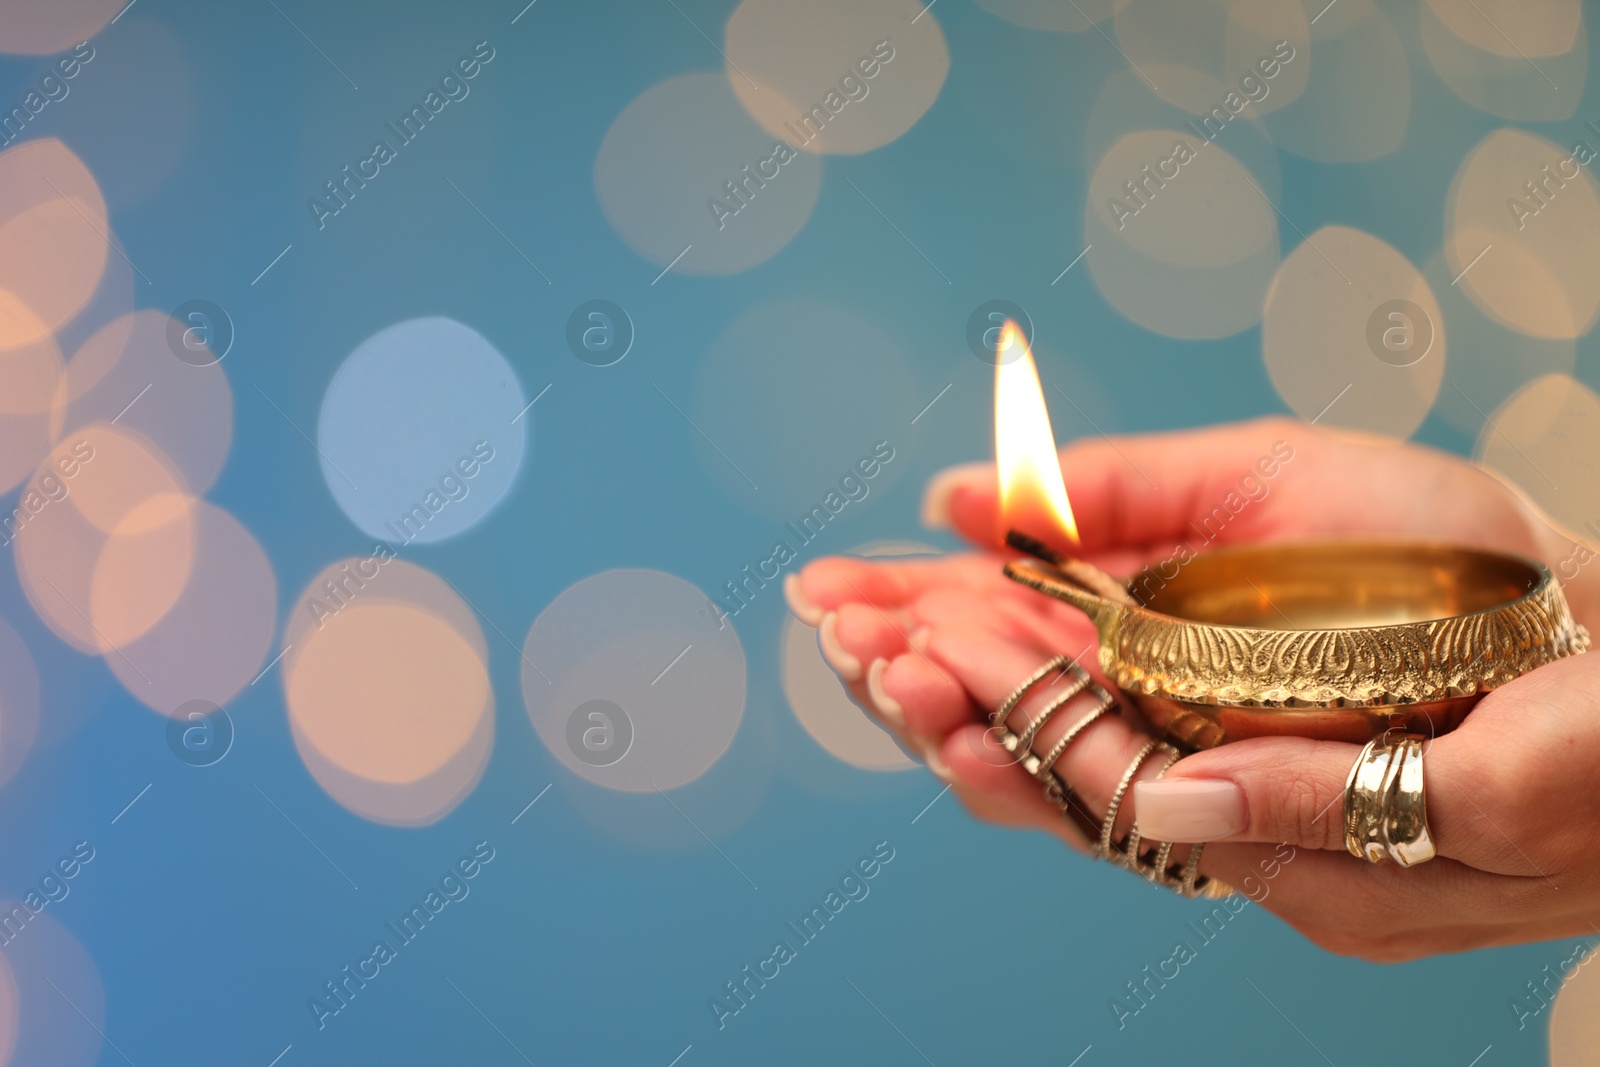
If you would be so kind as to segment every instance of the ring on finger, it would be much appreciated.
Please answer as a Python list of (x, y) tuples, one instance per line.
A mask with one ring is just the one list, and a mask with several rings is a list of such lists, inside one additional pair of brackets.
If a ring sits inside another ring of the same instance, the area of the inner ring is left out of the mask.
[[(1046, 795), (1075, 829), (1084, 832), (1092, 855), (1118, 864), (1156, 884), (1187, 896), (1225, 896), (1232, 892), (1228, 886), (1200, 875), (1198, 868), (1203, 845), (1194, 845), (1182, 869), (1176, 876), (1168, 872), (1173, 845), (1161, 842), (1155, 853), (1156, 865), (1148, 867), (1139, 860), (1141, 838), (1136, 823), (1122, 849), (1114, 847), (1115, 826), (1120, 808), (1142, 763), (1159, 748), (1169, 755), (1160, 773), (1164, 773), (1182, 754), (1170, 744), (1152, 739), (1143, 746), (1121, 776), (1108, 809), (1096, 828), (1094, 820), (1056, 767), (1071, 744), (1102, 717), (1117, 710), (1117, 701), (1070, 657), (1058, 654), (1039, 667), (1011, 692), (990, 717), (991, 730), (1028, 773), (1044, 784)], [(1097, 699), (1097, 705), (1085, 713), (1041, 756), (1032, 747), (1046, 723), (1067, 703), (1086, 692)], [(1065, 692), (1054, 695), (1017, 733), (1006, 722), (1034, 686), (1057, 674), (1073, 676)]]
[(1372, 863), (1391, 862), (1405, 868), (1429, 861), (1438, 855), (1427, 823), (1423, 766), (1423, 740), (1421, 736), (1390, 732), (1368, 742), (1348, 773), (1344, 803), (1344, 834), (1346, 847), (1351, 853)]

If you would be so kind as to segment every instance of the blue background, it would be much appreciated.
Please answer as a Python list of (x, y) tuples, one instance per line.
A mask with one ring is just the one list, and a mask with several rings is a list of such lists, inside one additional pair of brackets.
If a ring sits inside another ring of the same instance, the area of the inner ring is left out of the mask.
[[(1193, 1063), (1321, 1062), (1399, 1062), (1504, 1064), (1544, 1062), (1543, 1020), (1519, 1033), (1507, 1001), (1570, 945), (1530, 945), (1392, 967), (1330, 957), (1252, 905), (1120, 1033), (1108, 1004), (1205, 911), (1035, 836), (979, 826), (949, 797), (925, 774), (874, 775), (837, 764), (796, 724), (777, 681), (782, 597), (768, 594), (735, 620), (750, 668), (745, 719), (722, 763), (671, 799), (716, 838), (722, 857), (657, 795), (603, 795), (548, 754), (521, 709), (516, 652), (486, 627), (498, 704), (496, 745), (482, 785), (446, 819), (425, 829), (382, 828), (345, 811), (315, 784), (294, 752), (276, 679), (248, 688), (228, 709), (238, 733), (228, 758), (209, 768), (186, 767), (167, 749), (164, 720), (129, 698), (100, 661), (73, 653), (33, 618), (10, 567), (0, 567), (0, 613), (24, 635), (44, 681), (41, 743), (0, 795), (0, 894), (16, 897), (79, 838), (98, 851), (51, 914), (88, 950), (107, 992), (102, 1063), (259, 1064), (366, 1063), (522, 1063), (669, 1064), (723, 1063), (923, 1062), (940, 1064), (1026, 1062), (1106, 1064), (1179, 1056)], [(774, 299), (819, 300), (869, 321), (908, 355), (916, 387), (876, 426), (820, 443), (846, 464), (874, 438), (894, 440), (898, 473), (806, 550), (807, 558), (875, 539), (915, 536), (920, 484), (943, 465), (989, 455), (991, 371), (964, 348), (967, 314), (991, 296), (1021, 301), (1035, 319), (1043, 375), (1097, 401), (1096, 423), (1108, 433), (1190, 426), (1286, 410), (1263, 371), (1258, 328), (1215, 342), (1173, 341), (1128, 322), (1099, 296), (1086, 269), (1049, 283), (1081, 249), (1084, 124), (1101, 85), (1126, 64), (1100, 35), (1027, 32), (960, 0), (937, 4), (952, 60), (939, 100), (902, 139), (862, 157), (826, 157), (820, 197), (807, 227), (768, 263), (729, 277), (666, 276), (614, 233), (595, 200), (593, 162), (606, 128), (633, 98), (662, 79), (722, 62), (684, 16), (718, 39), (731, 3), (540, 2), (515, 22), (520, 3), (280, 5), (361, 87), (355, 92), (270, 4), (144, 0), (94, 39), (97, 57), (27, 134), (62, 137), (102, 182), (120, 240), (142, 272), (136, 304), (165, 309), (202, 297), (228, 309), (238, 337), (224, 365), (234, 389), (235, 447), (210, 498), (239, 517), (269, 552), (285, 616), (297, 591), (326, 563), (371, 547), (331, 500), (314, 452), (251, 387), (265, 391), (300, 427), (312, 427), (332, 373), (361, 340), (401, 319), (444, 314), (480, 331), (514, 364), (527, 397), (552, 386), (529, 416), (529, 449), (511, 494), (487, 522), (449, 543), (408, 547), (407, 557), (450, 578), (494, 626), (517, 638), (561, 589), (612, 566), (661, 568), (712, 592), (771, 539), (773, 520), (732, 500), (697, 457), (696, 435), (658, 394), (688, 398), (701, 357), (733, 319)], [(1317, 164), (1282, 153), (1282, 211), (1304, 231), (1339, 222), (1379, 235), (1420, 266), (1442, 243), (1442, 196), (1459, 159), (1500, 121), (1458, 102), (1417, 56), (1414, 6), (1390, 10), (1412, 54), (1416, 120), (1401, 150), (1361, 167)], [(304, 200), (476, 40), (497, 50), (462, 103), (319, 233)], [(497, 850), (471, 890), (321, 1032), (305, 1003), (477, 841)], [(896, 859), (748, 1008), (719, 1031), (705, 1004), (881, 840)], [(639, 334), (626, 360), (601, 370), (578, 361), (564, 343), (571, 309), (597, 296), (623, 305)], [(12, 56), (0, 63), (0, 99), (21, 98), (48, 61)], [(851, 178), (950, 276), (946, 285), (842, 179)], [(551, 278), (546, 283), (443, 182), (452, 178)], [(1471, 439), (1433, 415), (1416, 439), (1469, 453)], [(1560, 142), (1600, 106), (1591, 88), (1576, 119), (1534, 127)], [(1058, 437), (1091, 432), (1078, 414), (1057, 404)], [(1597, 384), (1591, 338), (1579, 341), (1578, 378)], [(948, 383), (952, 390), (915, 426), (906, 421)], [(293, 249), (256, 284), (250, 281), (289, 243)]]

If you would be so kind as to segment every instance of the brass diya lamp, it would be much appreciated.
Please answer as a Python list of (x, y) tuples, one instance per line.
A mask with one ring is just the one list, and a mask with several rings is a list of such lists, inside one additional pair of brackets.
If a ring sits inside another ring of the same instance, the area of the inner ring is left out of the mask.
[(996, 380), (996, 443), (1007, 544), (1031, 556), (1005, 564), (1005, 576), (1082, 610), (1097, 629), (1101, 670), (1159, 733), (1186, 749), (1202, 749), (1250, 737), (1286, 735), (1364, 743), (1392, 728), (1430, 737), (1454, 729), (1483, 694), (1546, 663), (1587, 650), (1590, 636), (1573, 618), (1559, 584), (1546, 566), (1523, 557), (1445, 544), (1382, 540), (1282, 542), (1215, 549), (1194, 555), (1171, 576), (1149, 566), (1125, 582), (1014, 529), (1052, 526), (1075, 543), (1076, 530), (1063, 485), (1037, 372), (1020, 331), (1009, 326), (1001, 341)]
[(1199, 749), (1250, 737), (1286, 734), (1362, 744), (1392, 728), (1429, 737), (1453, 729), (1486, 692), (1555, 659), (1587, 650), (1590, 635), (1574, 619), (1551, 571), (1535, 561), (1495, 552), (1440, 544), (1387, 541), (1332, 541), (1254, 545), (1209, 551), (1196, 556), (1169, 579), (1146, 567), (1125, 585), (1084, 562), (1057, 554), (1025, 536), (1012, 534), (1009, 543), (1037, 557), (1006, 564), (1006, 576), (1083, 610), (1098, 631), (1100, 668), (1156, 730), (1183, 747)]

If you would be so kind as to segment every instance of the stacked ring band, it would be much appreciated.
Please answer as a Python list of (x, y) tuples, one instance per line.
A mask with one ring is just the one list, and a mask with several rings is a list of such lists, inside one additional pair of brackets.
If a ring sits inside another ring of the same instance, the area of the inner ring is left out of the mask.
[(1423, 737), (1386, 734), (1369, 742), (1353, 765), (1347, 779), (1344, 806), (1345, 845), (1350, 852), (1373, 863), (1389, 861), (1406, 868), (1433, 859), (1437, 854), (1427, 823), (1423, 773)]
[[(1080, 828), (1093, 825), (1067, 781), (1054, 769), (1068, 748), (1098, 719), (1117, 710), (1116, 700), (1070, 657), (1057, 654), (1025, 679), (990, 716), (991, 728), (1003, 746), (1027, 772), (1044, 785), (1046, 795), (1067, 819)], [(1153, 883), (1187, 896), (1225, 897), (1231, 890), (1221, 883), (1199, 876), (1198, 867), (1203, 845), (1195, 845), (1181, 871), (1170, 871), (1171, 842), (1159, 842), (1151, 862), (1141, 860), (1143, 841), (1136, 824), (1120, 849), (1113, 840), (1119, 810), (1142, 764), (1158, 750), (1167, 757), (1158, 777), (1182, 756), (1177, 748), (1155, 739), (1144, 745), (1123, 773), (1107, 811), (1098, 824), (1098, 839), (1089, 841), (1092, 854), (1143, 876)], [(1087, 693), (1097, 701), (1094, 707), (1085, 713), (1042, 756), (1031, 747), (1045, 725), (1075, 697)], [(1008, 727), (1007, 720), (1034, 687), (1060, 676), (1071, 679), (1017, 732)]]

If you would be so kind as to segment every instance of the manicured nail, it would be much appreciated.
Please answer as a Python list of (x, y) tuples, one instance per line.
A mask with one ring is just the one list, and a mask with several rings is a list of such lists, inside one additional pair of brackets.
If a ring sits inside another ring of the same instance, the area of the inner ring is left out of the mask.
[(930, 742), (922, 748), (923, 757), (930, 771), (948, 785), (955, 783), (955, 776), (940, 754), (940, 744), (936, 742)]
[(927, 626), (923, 626), (913, 629), (907, 636), (907, 643), (914, 651), (925, 656), (927, 650), (932, 628)]
[(882, 717), (897, 726), (903, 726), (905, 722), (903, 708), (899, 703), (887, 694), (883, 687), (883, 676), (889, 664), (888, 659), (878, 658), (873, 661), (867, 672), (867, 689), (873, 705)]
[(954, 494), (960, 488), (971, 483), (979, 476), (993, 469), (990, 463), (975, 462), (947, 468), (934, 475), (925, 489), (921, 511), (921, 520), (924, 526), (930, 529), (944, 529), (950, 527), (951, 507)]
[(814, 604), (806, 598), (802, 590), (799, 576), (791, 573), (784, 578), (783, 589), (784, 595), (789, 607), (795, 616), (807, 625), (817, 628), (825, 613), (822, 608)]
[(840, 643), (836, 634), (837, 612), (827, 612), (822, 619), (818, 631), (819, 646), (825, 658), (837, 673), (847, 681), (853, 682), (861, 679), (862, 667), (859, 658), (845, 650)]
[(1206, 842), (1231, 837), (1243, 831), (1248, 823), (1245, 795), (1235, 782), (1217, 779), (1164, 779), (1134, 783), (1134, 811), (1140, 833), (1145, 839), (1186, 843)]

